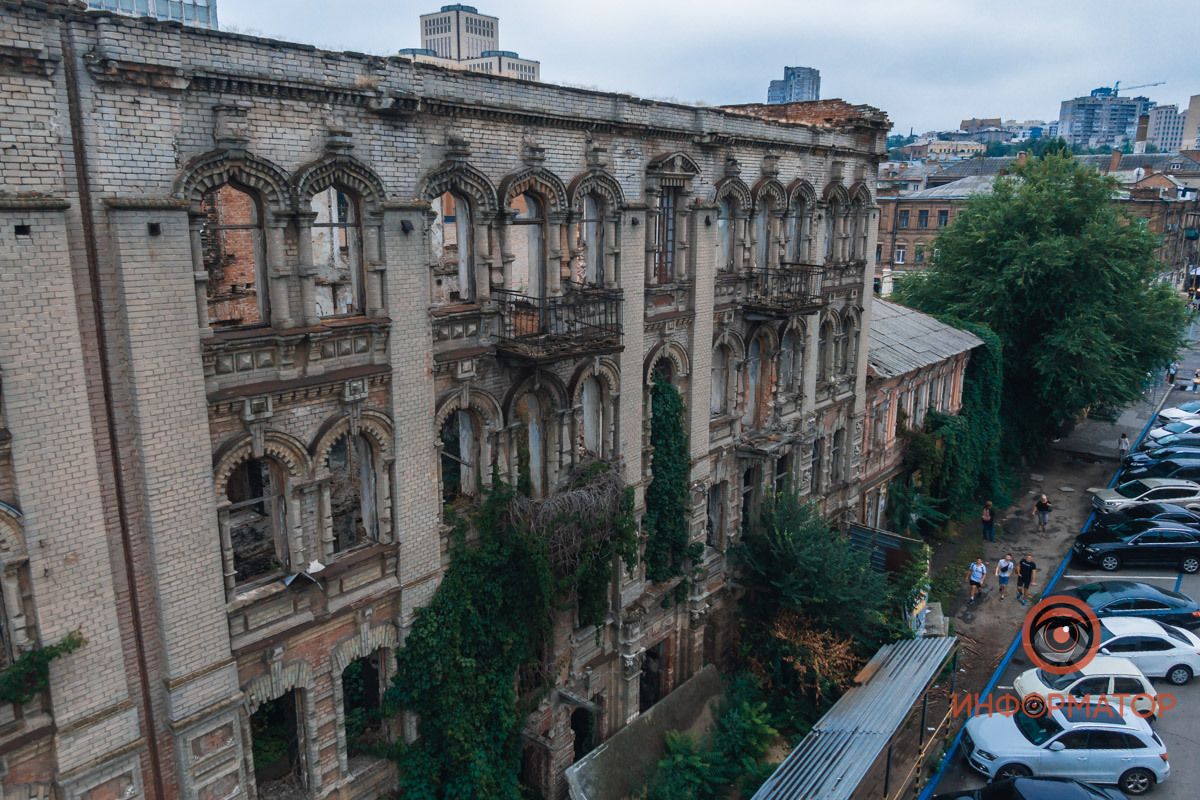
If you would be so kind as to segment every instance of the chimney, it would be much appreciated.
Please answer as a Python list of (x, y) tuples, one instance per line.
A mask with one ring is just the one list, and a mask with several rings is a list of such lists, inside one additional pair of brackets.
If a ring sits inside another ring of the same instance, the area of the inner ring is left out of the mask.
[(1113, 149), (1106, 172), (1110, 174), (1117, 171), (1121, 161), (1122, 155), (1121, 151), (1118, 149)]
[(1016, 162), (1018, 167), (1022, 166), (1026, 164), (1028, 160), (1028, 151), (1021, 150), (1017, 155)]

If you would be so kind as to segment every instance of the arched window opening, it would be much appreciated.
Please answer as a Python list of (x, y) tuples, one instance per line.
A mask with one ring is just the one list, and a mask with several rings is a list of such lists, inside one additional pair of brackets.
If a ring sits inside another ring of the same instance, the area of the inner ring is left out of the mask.
[(658, 200), (658, 210), (654, 240), (656, 249), (655, 266), (655, 278), (657, 283), (664, 284), (674, 282), (676, 275), (677, 223), (680, 189), (673, 187), (663, 188)]
[(832, 445), (830, 451), (830, 465), (831, 479), (834, 485), (844, 482), (843, 470), (844, 466), (845, 428), (836, 430), (832, 438)]
[(322, 318), (362, 314), (363, 310), (363, 293), (361, 216), (358, 199), (339, 187), (332, 186), (314, 195), (310, 202), (310, 210), (316, 216), (311, 224), (312, 254), (316, 271), (314, 297), (318, 317)]
[(746, 361), (746, 378), (745, 407), (743, 413), (743, 424), (749, 427), (760, 427), (763, 415), (763, 400), (761, 396), (763, 384), (762, 355), (762, 347), (758, 338), (754, 338), (748, 349)]
[(368, 656), (356, 659), (343, 670), (341, 677), (342, 683), (343, 715), (347, 755), (350, 759), (369, 758), (372, 762), (379, 746), (387, 744), (387, 731), (383, 716), (382, 701), (383, 692), (386, 688), (383, 660), (386, 651), (378, 650)]
[(824, 222), (825, 235), (824, 236), (824, 259), (827, 264), (834, 260), (835, 246), (835, 242), (837, 235), (837, 227), (836, 222), (837, 212), (834, 206), (830, 206), (826, 211)]
[(856, 321), (852, 316), (845, 321), (843, 336), (842, 370), (844, 374), (851, 375), (855, 372), (857, 359), (857, 352), (859, 344), (859, 331)]
[(517, 412), (522, 425), (518, 437), (518, 487), (534, 498), (541, 498), (547, 495), (547, 463), (546, 459), (548, 427), (544, 405), (534, 394), (525, 394), (518, 403)]
[(305, 745), (300, 691), (293, 689), (275, 699), (262, 703), (250, 717), (251, 742), (255, 783), (260, 797), (293, 796), (298, 789), (302, 791), (307, 783), (307, 771), (305, 767)]
[(798, 338), (794, 330), (790, 329), (784, 333), (781, 342), (779, 361), (779, 386), (782, 391), (786, 392), (794, 390), (800, 368), (800, 364)]
[(216, 329), (267, 324), (268, 318), (262, 213), (258, 202), (251, 194), (230, 184), (223, 184), (205, 193), (201, 200), (201, 209), (204, 219), (201, 229), (201, 245), (203, 265), (207, 275), (207, 308), (209, 325)]
[(445, 192), (433, 204), (435, 216), (431, 229), (431, 242), (435, 272), (443, 280), (453, 276), (444, 293), (445, 299), (451, 302), (466, 302), (474, 299), (474, 247), (471, 206), (465, 198), (453, 192)]
[(579, 226), (580, 246), (583, 253), (583, 274), (576, 277), (577, 282), (595, 286), (603, 285), (604, 279), (604, 264), (606, 244), (604, 215), (606, 210), (603, 200), (595, 194), (589, 193), (583, 197), (583, 217)]
[(831, 378), (833, 355), (832, 351), (833, 345), (833, 330), (832, 323), (827, 320), (821, 326), (819, 330), (818, 347), (818, 380), (822, 382), (827, 381)]
[(594, 456), (599, 457), (603, 455), (603, 427), (604, 423), (603, 394), (599, 381), (594, 377), (588, 377), (582, 383), (580, 399), (582, 410), (583, 443), (585, 451)]
[(450, 414), (444, 422), (440, 434), (441, 446), (441, 473), (443, 502), (452, 502), (461, 497), (472, 497), (478, 494), (480, 447), (479, 431), (474, 418), (469, 412), (459, 409)]
[(725, 480), (710, 487), (707, 494), (706, 543), (711, 547), (718, 550), (724, 550), (726, 518), (726, 502), (728, 484)]
[(860, 236), (864, 226), (862, 218), (862, 209), (860, 204), (857, 203), (851, 207), (849, 219), (849, 228), (850, 250), (849, 256), (851, 260), (859, 260), (862, 256), (862, 243)]
[(791, 451), (783, 454), (776, 459), (775, 466), (774, 491), (777, 496), (784, 494), (791, 487), (792, 469), (792, 462)]
[(754, 517), (758, 507), (758, 498), (761, 479), (761, 469), (757, 465), (744, 470), (742, 478), (741, 513), (740, 525), (743, 533), (747, 532), (757, 521)]
[(728, 347), (719, 344), (713, 351), (711, 371), (710, 408), (711, 415), (715, 417), (723, 416), (729, 412), (729, 399), (731, 395), (729, 388), (729, 380), (730, 376)]
[(772, 211), (770, 203), (765, 197), (758, 201), (755, 211), (754, 222), (754, 262), (757, 270), (764, 272), (771, 267), (772, 225), (771, 215)]
[(347, 434), (339, 438), (330, 449), (326, 465), (330, 474), (329, 497), (334, 552), (343, 552), (370, 540), (378, 540), (376, 504), (377, 492), (376, 474), (372, 447), (362, 434), (353, 436)]
[(510, 209), (515, 215), (511, 229), (511, 241), (509, 245), (514, 258), (511, 267), (512, 290), (535, 297), (544, 298), (547, 290), (546, 271), (546, 239), (545, 228), (546, 222), (543, 205), (538, 197), (530, 193), (524, 193), (513, 198)]
[(804, 263), (810, 261), (809, 245), (812, 233), (812, 223), (811, 210), (806, 202), (798, 200), (793, 214), (788, 217), (787, 224), (787, 261)]
[(284, 481), (282, 473), (273, 462), (267, 459), (248, 459), (237, 466), (229, 478), (225, 489), (228, 502), (229, 537), (237, 583), (243, 583), (282, 571), (287, 563), (287, 550)]
[(734, 203), (732, 198), (727, 196), (720, 201), (718, 212), (718, 231), (719, 255), (718, 270), (731, 271), (736, 269), (735, 257), (736, 239), (736, 228), (737, 222)]

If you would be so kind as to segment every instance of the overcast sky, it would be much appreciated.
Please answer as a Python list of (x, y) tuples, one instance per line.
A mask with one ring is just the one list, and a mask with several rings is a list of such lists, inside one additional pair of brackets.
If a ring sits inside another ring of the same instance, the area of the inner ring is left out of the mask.
[[(1165, 80), (1165, 84), (1135, 91), (1161, 103), (1186, 106), (1188, 96), (1200, 93), (1200, 1), (1191, 0), (803, 0), (479, 0), (479, 12), (500, 17), (500, 46), (541, 62), (542, 80), (663, 98), (718, 104), (765, 101), (768, 80), (781, 77), (784, 65), (814, 66), (821, 70), (823, 98), (839, 97), (885, 109), (899, 132), (954, 128), (962, 118), (974, 116), (1024, 120), (1057, 118), (1060, 101), (1120, 80), (1125, 86)], [(418, 14), (436, 11), (440, 4), (371, 0), (217, 0), (222, 27), (336, 49), (384, 54), (419, 45)]]

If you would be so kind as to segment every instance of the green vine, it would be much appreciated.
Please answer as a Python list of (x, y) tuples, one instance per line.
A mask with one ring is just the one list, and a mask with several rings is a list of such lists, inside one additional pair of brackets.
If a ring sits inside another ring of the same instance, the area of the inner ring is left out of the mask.
[[(492, 487), (470, 517), (457, 520), (452, 561), (430, 603), (419, 611), (404, 647), (397, 653), (397, 672), (383, 702), (387, 715), (408, 711), (419, 717), (419, 738), (413, 745), (399, 745), (394, 754), (400, 766), (402, 795), (408, 799), (477, 798), (519, 799), (520, 731), (525, 711), (517, 684), (530, 696), (537, 690), (529, 678), (540, 678), (542, 686), (554, 680), (545, 661), (555, 599), (574, 596), (580, 625), (603, 623), (607, 610), (615, 555), (635, 564), (637, 541), (632, 491), (622, 486), (615, 466), (595, 461), (575, 471), (562, 491), (543, 501), (529, 500), (493, 474)], [(468, 545), (469, 531), (475, 532), (476, 540)]]
[(702, 545), (689, 543), (688, 481), (690, 464), (687, 439), (684, 429), (683, 403), (679, 393), (669, 381), (656, 377), (652, 388), (651, 443), (653, 454), (652, 480), (647, 489), (645, 523), (647, 538), (645, 549), (646, 575), (651, 582), (662, 582), (684, 574), (687, 561), (698, 559), (702, 552)]
[(68, 634), (55, 644), (43, 647), (36, 647), (22, 653), (0, 672), (0, 701), (23, 706), (49, 687), (49, 665), (55, 659), (79, 649), (86, 641), (78, 630)]

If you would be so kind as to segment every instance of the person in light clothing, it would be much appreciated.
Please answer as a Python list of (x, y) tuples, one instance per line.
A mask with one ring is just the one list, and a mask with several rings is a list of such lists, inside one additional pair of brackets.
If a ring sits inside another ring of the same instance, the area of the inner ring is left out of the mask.
[(983, 585), (986, 581), (987, 569), (986, 565), (982, 557), (978, 557), (974, 563), (970, 565), (967, 575), (970, 587), (970, 593), (969, 604), (974, 604), (978, 593), (982, 590)]
[(1005, 598), (1006, 589), (1015, 566), (1012, 554), (1008, 553), (1004, 557), (1000, 559), (995, 570), (995, 575), (997, 576), (999, 589), (999, 599), (1002, 600)]

